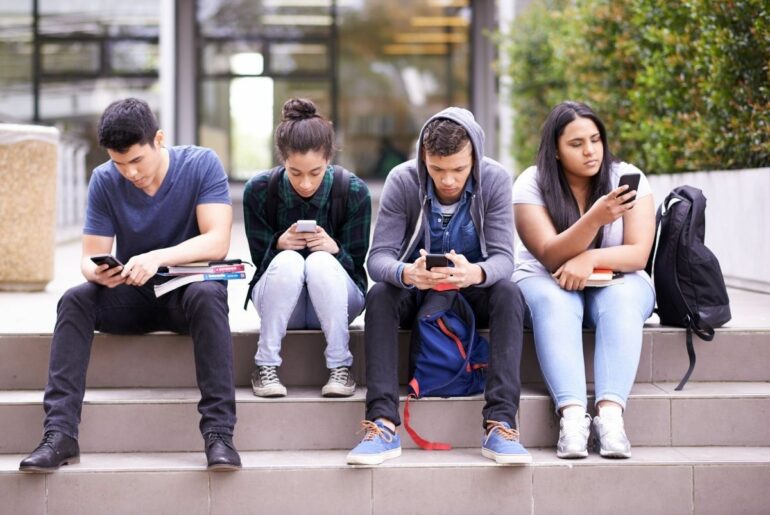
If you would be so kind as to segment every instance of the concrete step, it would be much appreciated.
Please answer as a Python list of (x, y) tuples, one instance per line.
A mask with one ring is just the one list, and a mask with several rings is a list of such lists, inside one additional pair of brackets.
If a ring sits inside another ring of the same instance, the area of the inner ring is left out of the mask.
[(766, 513), (770, 502), (770, 447), (651, 447), (634, 449), (634, 457), (628, 460), (605, 460), (593, 454), (585, 460), (559, 460), (551, 449), (532, 449), (532, 466), (499, 466), (481, 457), (478, 449), (456, 449), (448, 452), (405, 450), (402, 457), (373, 468), (346, 466), (344, 451), (242, 452), (243, 470), (229, 473), (206, 472), (204, 453), (83, 454), (79, 465), (66, 466), (52, 475), (18, 473), (17, 466), (23, 455), (0, 455), (0, 495), (3, 512), (33, 515), (107, 514), (116, 515), (185, 513), (189, 515), (275, 513), (287, 514), (398, 514), (421, 513), (462, 514), (559, 514), (580, 513), (628, 515), (658, 513), (693, 514)]
[[(632, 392), (625, 418), (627, 432), (633, 446), (770, 446), (770, 382), (701, 383), (692, 381), (682, 393), (674, 391), (675, 383), (636, 384)], [(80, 436), (81, 449), (85, 452), (136, 452), (195, 451), (204, 445), (198, 430), (198, 390), (190, 389), (92, 389), (87, 392), (83, 412)], [(351, 449), (361, 437), (356, 433), (365, 411), (365, 389), (360, 387), (353, 397), (345, 399), (323, 399), (318, 389), (294, 387), (284, 399), (255, 398), (249, 389), (237, 389), (238, 419), (235, 443), (243, 451)], [(478, 447), (482, 436), (481, 413), (484, 401), (481, 396), (463, 398), (425, 398), (412, 404), (412, 425), (425, 438), (448, 442), (457, 447)], [(43, 416), (41, 391), (7, 390), (0, 393), (0, 453), (22, 453), (31, 451), (39, 442)], [(541, 385), (525, 385), (522, 394), (519, 425), (523, 444), (528, 447), (553, 447), (558, 437), (558, 423), (549, 397)], [(403, 446), (409, 448), (415, 445), (402, 429)]]
[[(189, 337), (166, 333), (154, 333), (140, 336), (121, 336), (97, 334), (94, 341), (88, 377), (89, 387), (195, 387), (192, 345)], [(770, 330), (719, 329), (713, 342), (706, 342), (694, 338), (698, 360), (692, 381), (766, 381), (770, 367)], [(0, 339), (0, 389), (41, 389), (45, 387), (51, 334), (29, 335), (1, 334)], [(679, 381), (688, 367), (684, 331), (671, 328), (647, 327), (644, 333), (643, 348), (636, 382)], [(283, 359), (280, 375), (285, 384), (292, 386), (323, 385), (329, 376), (323, 358), (325, 341), (320, 331), (291, 331), (284, 340)], [(248, 386), (254, 366), (253, 357), (256, 351), (258, 334), (254, 332), (234, 333), (235, 378), (237, 386)], [(523, 383), (542, 383), (531, 333), (526, 333), (521, 372)], [(363, 329), (351, 330), (351, 349), (355, 358), (354, 373), (359, 384), (365, 385)], [(401, 383), (407, 383), (409, 333), (404, 330), (400, 339)], [(593, 377), (593, 332), (585, 332), (587, 380)]]

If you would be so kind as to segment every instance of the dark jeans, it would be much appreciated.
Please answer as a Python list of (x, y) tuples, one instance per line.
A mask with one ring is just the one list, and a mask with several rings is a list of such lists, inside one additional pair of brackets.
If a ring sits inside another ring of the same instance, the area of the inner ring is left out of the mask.
[(156, 299), (150, 281), (142, 287), (122, 285), (112, 289), (88, 282), (69, 289), (58, 302), (57, 319), (52, 340), (48, 382), (44, 395), (45, 430), (59, 430), (72, 437), (77, 438), (94, 330), (116, 334), (137, 334), (165, 330), (192, 335), (197, 383), (202, 395), (197, 408), (201, 415), (200, 428), (202, 435), (212, 431), (232, 435), (236, 420), (233, 370), (232, 341), (228, 317), (227, 289), (224, 283), (212, 281), (193, 283)]
[[(490, 420), (507, 422), (514, 428), (521, 390), (520, 368), (523, 334), (524, 299), (519, 289), (512, 281), (500, 281), (487, 288), (473, 287), (462, 289), (461, 293), (475, 312), (477, 328), (490, 327), (489, 347), (490, 352), (486, 378), (485, 398), (486, 402), (482, 412), (484, 424)], [(382, 416), (400, 426), (398, 370), (398, 328), (412, 328), (425, 293), (416, 289), (404, 289), (385, 283), (378, 283), (369, 292), (366, 299), (365, 336), (367, 399), (366, 419), (373, 420)]]

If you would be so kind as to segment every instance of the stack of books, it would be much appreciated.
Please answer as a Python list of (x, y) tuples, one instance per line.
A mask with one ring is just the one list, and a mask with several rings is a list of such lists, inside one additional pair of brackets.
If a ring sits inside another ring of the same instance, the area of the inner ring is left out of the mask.
[(246, 263), (239, 259), (229, 259), (231, 260), (214, 261), (206, 263), (194, 263), (172, 266), (161, 266), (158, 270), (158, 276), (170, 276), (174, 278), (154, 286), (155, 296), (159, 297), (182, 286), (196, 282), (215, 280), (219, 281), (224, 280), (244, 279), (246, 277), (245, 268)]
[(595, 268), (592, 273), (588, 278), (586, 283), (586, 287), (602, 287), (622, 283), (623, 281), (623, 273), (609, 269)]

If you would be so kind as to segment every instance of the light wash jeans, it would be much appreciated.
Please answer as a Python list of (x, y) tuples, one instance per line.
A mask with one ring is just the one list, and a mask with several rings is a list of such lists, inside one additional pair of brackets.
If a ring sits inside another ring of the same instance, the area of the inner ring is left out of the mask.
[(253, 290), (252, 299), (261, 319), (260, 336), (254, 362), (258, 365), (280, 366), (282, 361), (280, 355), (282, 340), (288, 329), (322, 329), (327, 343), (325, 355), (327, 369), (352, 365), (353, 359), (349, 349), (349, 324), (364, 308), (365, 296), (333, 255), (326, 252), (315, 252), (304, 258), (297, 252), (285, 249), (273, 259)]
[(595, 382), (595, 402), (606, 400), (616, 402), (624, 408), (636, 375), (641, 351), (644, 321), (651, 315), (654, 305), (654, 291), (642, 274), (625, 274), (624, 283), (598, 288), (586, 288), (582, 291), (568, 291), (563, 289), (549, 276), (529, 277), (518, 282), (529, 308), (537, 355), (544, 378), (558, 412), (562, 407), (575, 404), (587, 407), (586, 385), (582, 335), (582, 327), (595, 328), (594, 378)]

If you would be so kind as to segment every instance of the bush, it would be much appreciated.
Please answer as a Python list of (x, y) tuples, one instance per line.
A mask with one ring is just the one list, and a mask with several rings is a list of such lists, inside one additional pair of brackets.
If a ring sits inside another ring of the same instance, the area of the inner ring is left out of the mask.
[(765, 0), (667, 2), (660, 0), (586, 0), (574, 2), (535, 0), (524, 14), (516, 18), (509, 38), (498, 37), (501, 52), (506, 52), (511, 64), (507, 72), (513, 80), (514, 133), (513, 154), (522, 169), (533, 161), (539, 139), (539, 128), (551, 108), (564, 99), (583, 100), (593, 107), (606, 122), (615, 154), (652, 174), (707, 169), (725, 169), (770, 166), (770, 8)]

